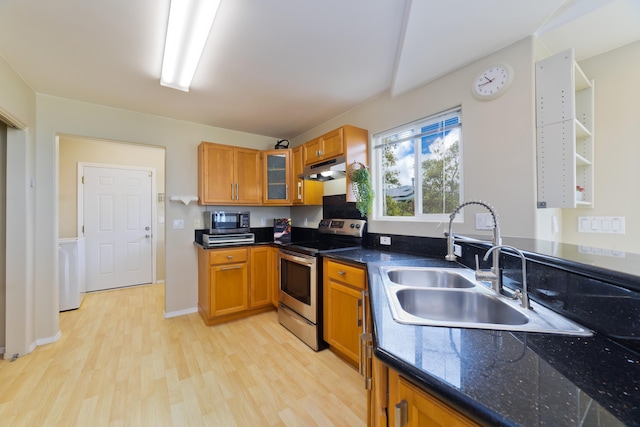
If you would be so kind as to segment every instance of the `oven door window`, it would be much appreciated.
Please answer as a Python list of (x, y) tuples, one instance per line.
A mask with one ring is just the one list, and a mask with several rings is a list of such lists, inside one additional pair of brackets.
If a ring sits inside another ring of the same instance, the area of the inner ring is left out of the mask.
[(282, 291), (299, 301), (307, 305), (311, 304), (311, 266), (296, 263), (282, 258), (281, 271), (281, 287)]

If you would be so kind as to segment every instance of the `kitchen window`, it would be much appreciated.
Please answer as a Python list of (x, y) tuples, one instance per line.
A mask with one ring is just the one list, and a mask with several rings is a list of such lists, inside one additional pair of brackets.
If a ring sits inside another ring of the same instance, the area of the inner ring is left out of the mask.
[(373, 136), (374, 173), (377, 197), (375, 211), (377, 219), (448, 221), (448, 216), (463, 200), (461, 184), (462, 180), (462, 143), (461, 108), (459, 107), (377, 134)]

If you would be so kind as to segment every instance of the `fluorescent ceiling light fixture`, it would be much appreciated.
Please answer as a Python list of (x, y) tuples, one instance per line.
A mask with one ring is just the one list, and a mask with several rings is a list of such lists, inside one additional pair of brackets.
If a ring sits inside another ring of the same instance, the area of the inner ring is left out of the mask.
[(193, 78), (221, 0), (171, 0), (160, 84), (164, 86), (187, 92)]

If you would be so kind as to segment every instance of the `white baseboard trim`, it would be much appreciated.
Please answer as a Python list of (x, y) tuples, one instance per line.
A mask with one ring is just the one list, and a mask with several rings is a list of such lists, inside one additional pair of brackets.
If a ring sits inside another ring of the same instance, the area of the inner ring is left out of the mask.
[(180, 310), (169, 312), (165, 312), (164, 314), (164, 318), (171, 318), (189, 314), (195, 313), (199, 312), (198, 311), (197, 307), (192, 307), (194, 308), (191, 308)]
[(30, 352), (34, 350), (36, 346), (39, 346), (48, 344), (56, 342), (61, 338), (62, 334), (63, 333), (59, 330), (54, 336), (38, 339), (37, 339), (35, 343), (32, 344), (33, 348), (29, 350), (31, 351)]

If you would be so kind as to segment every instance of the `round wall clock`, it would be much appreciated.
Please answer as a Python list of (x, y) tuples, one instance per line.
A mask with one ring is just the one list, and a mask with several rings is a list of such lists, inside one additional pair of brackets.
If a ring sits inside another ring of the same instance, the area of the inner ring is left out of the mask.
[(475, 96), (481, 100), (488, 100), (493, 99), (503, 94), (510, 85), (513, 79), (513, 70), (509, 65), (503, 64), (497, 64), (489, 67), (483, 71), (475, 78), (472, 86), (472, 90)]

